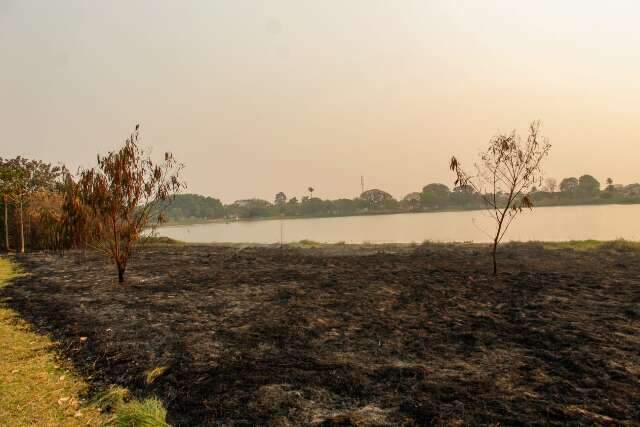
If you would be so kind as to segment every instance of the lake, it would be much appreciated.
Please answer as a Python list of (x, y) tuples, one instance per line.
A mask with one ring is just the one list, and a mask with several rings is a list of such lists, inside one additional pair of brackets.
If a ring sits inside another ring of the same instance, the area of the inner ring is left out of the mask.
[[(490, 242), (494, 223), (486, 211), (464, 211), (458, 212), (418, 213), (385, 215), (250, 221), (244, 221), (228, 223), (212, 223), (163, 227), (158, 229), (158, 234), (186, 242), (201, 243), (221, 242), (236, 243), (279, 243), (282, 239), (285, 243), (296, 242), (304, 239), (326, 243), (401, 243), (422, 242), (426, 240), (445, 242), (456, 241)], [(540, 207), (530, 211), (524, 211), (514, 221), (503, 241), (554, 241), (595, 239), (600, 240), (611, 240), (621, 238), (629, 240), (640, 240), (640, 205), (599, 205), (585, 206)]]

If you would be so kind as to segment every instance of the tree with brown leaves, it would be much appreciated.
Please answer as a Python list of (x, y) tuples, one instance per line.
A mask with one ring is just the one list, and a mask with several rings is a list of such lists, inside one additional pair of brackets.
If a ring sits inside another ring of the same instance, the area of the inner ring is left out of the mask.
[(63, 200), (62, 203), (62, 212), (60, 224), (64, 241), (62, 245), (63, 248), (81, 248), (84, 256), (86, 249), (91, 247), (94, 242), (100, 241), (101, 236), (97, 234), (100, 228), (95, 222), (96, 220), (91, 208), (84, 203), (81, 191), (81, 186), (70, 173), (66, 173), (64, 179), (62, 187)]
[(476, 175), (470, 175), (464, 170), (454, 155), (450, 162), (450, 169), (456, 173), (455, 186), (471, 187), (476, 193), (480, 194), (487, 210), (491, 217), (495, 222), (495, 233), (492, 237), (493, 241), (492, 254), (494, 275), (498, 272), (496, 257), (498, 245), (502, 240), (516, 216), (525, 208), (533, 209), (533, 204), (528, 194), (533, 185), (542, 181), (542, 172), (541, 165), (544, 159), (548, 154), (551, 147), (547, 139), (540, 136), (540, 121), (533, 121), (529, 127), (529, 134), (525, 141), (513, 131), (508, 134), (500, 134), (491, 139), (487, 150), (481, 154), (481, 162), (475, 165)]
[[(98, 167), (80, 171), (78, 196), (83, 205), (88, 207), (93, 217), (89, 223), (94, 227), (92, 234), (99, 237), (92, 245), (114, 261), (117, 268), (119, 282), (123, 283), (127, 264), (144, 229), (149, 224), (152, 214), (158, 223), (163, 222), (162, 213), (157, 211), (157, 207), (170, 199), (185, 186), (179, 177), (184, 165), (176, 163), (171, 153), (165, 153), (164, 161), (156, 164), (148, 154), (138, 146), (139, 124), (120, 150), (110, 152), (104, 157), (98, 156)], [(74, 200), (69, 200), (70, 205), (74, 204)]]

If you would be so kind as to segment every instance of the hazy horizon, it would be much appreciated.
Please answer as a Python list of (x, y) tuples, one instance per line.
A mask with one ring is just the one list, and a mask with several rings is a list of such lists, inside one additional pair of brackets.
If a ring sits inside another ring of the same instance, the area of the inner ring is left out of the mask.
[(531, 120), (540, 119), (553, 147), (545, 167), (546, 175), (558, 179), (590, 173), (602, 183), (608, 177), (625, 184), (640, 181), (637, 165), (640, 109), (639, 4), (630, 1), (596, 2), (538, 2), (534, 5), (504, 1), (479, 2), (411, 1), (340, 1), (146, 2), (48, 2), (0, 0), (0, 50), (2, 57), (0, 121), (3, 130), (2, 157), (23, 156), (68, 164), (71, 169), (94, 164), (96, 155), (119, 146), (136, 123), (141, 123), (143, 145), (152, 147), (156, 156), (168, 150), (186, 165), (187, 192), (214, 196), (226, 202), (255, 197), (271, 200), (277, 191), (301, 198), (312, 185), (318, 198), (355, 197), (360, 191), (360, 176), (364, 174), (367, 188), (380, 188), (399, 198), (434, 181), (452, 186), (454, 179), (447, 166), (452, 153), (469, 165), (492, 135), (515, 128), (522, 134)]

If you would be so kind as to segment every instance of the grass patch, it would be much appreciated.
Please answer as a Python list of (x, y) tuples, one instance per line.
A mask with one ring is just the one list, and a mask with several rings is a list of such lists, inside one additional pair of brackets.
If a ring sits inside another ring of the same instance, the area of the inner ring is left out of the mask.
[[(61, 426), (102, 425), (103, 418), (97, 409), (83, 406), (81, 396), (87, 392), (87, 384), (63, 366), (58, 363), (52, 350), (53, 342), (47, 337), (31, 332), (25, 322), (21, 321), (12, 310), (6, 307), (4, 301), (0, 301), (0, 375), (0, 420), (7, 425), (16, 426), (50, 425)], [(0, 287), (4, 286), (11, 279), (20, 274), (7, 257), (0, 258)]]
[(640, 251), (640, 242), (629, 241), (622, 239), (610, 241), (589, 240), (556, 242), (542, 242), (543, 247), (546, 249), (556, 250), (561, 249), (570, 249), (578, 251), (608, 250), (620, 252)]
[(619, 239), (613, 241), (603, 242), (601, 246), (602, 249), (615, 251), (620, 252), (627, 252), (640, 251), (640, 242), (628, 241), (623, 239)]
[(603, 242), (596, 240), (571, 240), (573, 241), (550, 242), (542, 242), (543, 247), (546, 249), (556, 250), (563, 249), (570, 249), (580, 251), (594, 250), (598, 249), (602, 246)]
[(156, 398), (148, 398), (143, 401), (133, 401), (126, 403), (118, 408), (114, 418), (109, 424), (119, 427), (129, 427), (133, 426), (140, 427), (170, 427), (166, 420), (166, 410), (161, 401)]
[(141, 245), (184, 245), (184, 242), (178, 240), (163, 236), (144, 236), (139, 239), (138, 244)]
[(147, 371), (146, 376), (146, 383), (148, 384), (152, 384), (155, 380), (161, 376), (168, 370), (168, 366), (159, 366)]
[(309, 248), (313, 248), (325, 246), (323, 244), (312, 240), (306, 239), (302, 239), (304, 240), (301, 240), (296, 243), (291, 244), (288, 246), (298, 247)]
[(154, 397), (148, 398), (143, 401), (133, 399), (128, 389), (120, 386), (113, 385), (99, 393), (93, 401), (93, 406), (103, 412), (111, 412), (112, 416), (106, 423), (106, 425), (122, 427), (170, 427), (166, 420), (167, 412), (162, 402)]
[(97, 394), (92, 402), (94, 406), (98, 408), (102, 412), (112, 411), (126, 403), (131, 397), (129, 390), (123, 387), (112, 385), (111, 386)]

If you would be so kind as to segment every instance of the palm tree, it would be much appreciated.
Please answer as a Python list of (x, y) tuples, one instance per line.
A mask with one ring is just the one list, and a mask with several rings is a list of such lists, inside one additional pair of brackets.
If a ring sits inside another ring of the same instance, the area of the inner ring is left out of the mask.
[(312, 187), (308, 187), (308, 190), (310, 194), (310, 199), (311, 199), (313, 194), (314, 188)]
[(607, 186), (606, 189), (608, 191), (613, 191), (614, 187), (613, 186), (613, 179), (609, 177), (609, 178), (606, 179)]

